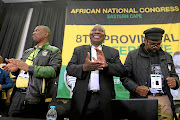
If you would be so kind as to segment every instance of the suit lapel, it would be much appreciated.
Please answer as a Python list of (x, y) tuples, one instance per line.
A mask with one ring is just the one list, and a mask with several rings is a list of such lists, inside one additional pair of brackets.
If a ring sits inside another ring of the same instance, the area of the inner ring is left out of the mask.
[(106, 59), (110, 51), (108, 51), (107, 47), (104, 45), (103, 44), (102, 50), (104, 54), (105, 58)]
[(88, 51), (90, 54), (90, 60), (91, 58), (91, 49), (90, 45), (87, 45), (86, 47), (85, 45), (84, 52), (83, 51), (85, 58), (86, 58)]

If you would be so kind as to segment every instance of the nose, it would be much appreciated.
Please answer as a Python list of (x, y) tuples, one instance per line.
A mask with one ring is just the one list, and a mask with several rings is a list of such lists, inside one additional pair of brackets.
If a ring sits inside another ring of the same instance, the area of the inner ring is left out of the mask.
[(154, 45), (153, 46), (153, 47), (157, 47), (157, 44), (156, 44)]
[(155, 43), (154, 47), (158, 47), (160, 45), (156, 44)]
[(156, 45), (153, 46), (153, 49), (157, 49), (158, 47), (157, 43)]
[(97, 30), (93, 33), (98, 34), (100, 34), (101, 31)]
[(98, 31), (99, 30), (95, 30), (94, 33), (97, 33)]

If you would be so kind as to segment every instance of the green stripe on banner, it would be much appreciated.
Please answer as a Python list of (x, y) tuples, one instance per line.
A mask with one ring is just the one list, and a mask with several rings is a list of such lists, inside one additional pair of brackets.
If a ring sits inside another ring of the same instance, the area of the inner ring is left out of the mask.
[(57, 98), (71, 98), (71, 90), (69, 86), (67, 85), (66, 78), (67, 78), (66, 75), (66, 65), (62, 65), (61, 68), (61, 70), (59, 78), (58, 89), (57, 94)]
[(114, 86), (116, 95), (116, 99), (129, 99), (129, 91), (127, 89), (126, 90), (122, 84), (122, 82), (121, 82), (119, 77), (115, 77), (113, 78), (114, 80)]

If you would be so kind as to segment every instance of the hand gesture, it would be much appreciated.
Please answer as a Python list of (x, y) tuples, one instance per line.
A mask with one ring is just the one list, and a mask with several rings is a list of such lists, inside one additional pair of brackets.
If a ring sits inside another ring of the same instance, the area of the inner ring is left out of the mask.
[(14, 72), (18, 70), (18, 66), (17, 68), (15, 64), (14, 66), (13, 62), (12, 64), (9, 59), (5, 58), (5, 60), (8, 64), (2, 66), (4, 69), (5, 70), (9, 72)]
[(176, 80), (172, 77), (167, 76), (169, 77), (166, 78), (168, 86), (171, 88), (175, 88), (176, 86)]
[(8, 64), (6, 66), (8, 72), (9, 69), (9, 72), (13, 72), (17, 70), (18, 68), (27, 72), (28, 72), (29, 68), (29, 66), (24, 62), (20, 60), (16, 59), (4, 59), (6, 60)]
[(136, 89), (136, 93), (137, 93), (141, 96), (145, 97), (148, 93), (149, 89), (147, 86), (138, 86)]
[(85, 60), (85, 64), (83, 66), (83, 71), (90, 71), (99, 70), (103, 70), (102, 66), (103, 66), (102, 62), (101, 62), (97, 60), (93, 57), (94, 62), (92, 61), (90, 61), (90, 54), (88, 51), (88, 54)]
[(105, 57), (103, 51), (96, 48), (95, 49), (97, 53), (97, 60), (93, 58), (94, 61), (98, 61), (98, 62), (102, 63), (102, 67), (107, 67), (109, 65), (107, 65)]

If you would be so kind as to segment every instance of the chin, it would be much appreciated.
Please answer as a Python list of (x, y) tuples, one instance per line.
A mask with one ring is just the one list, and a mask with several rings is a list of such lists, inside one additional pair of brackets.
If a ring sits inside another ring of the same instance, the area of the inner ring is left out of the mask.
[(33, 42), (37, 43), (38, 41), (39, 40), (34, 40), (33, 38)]

